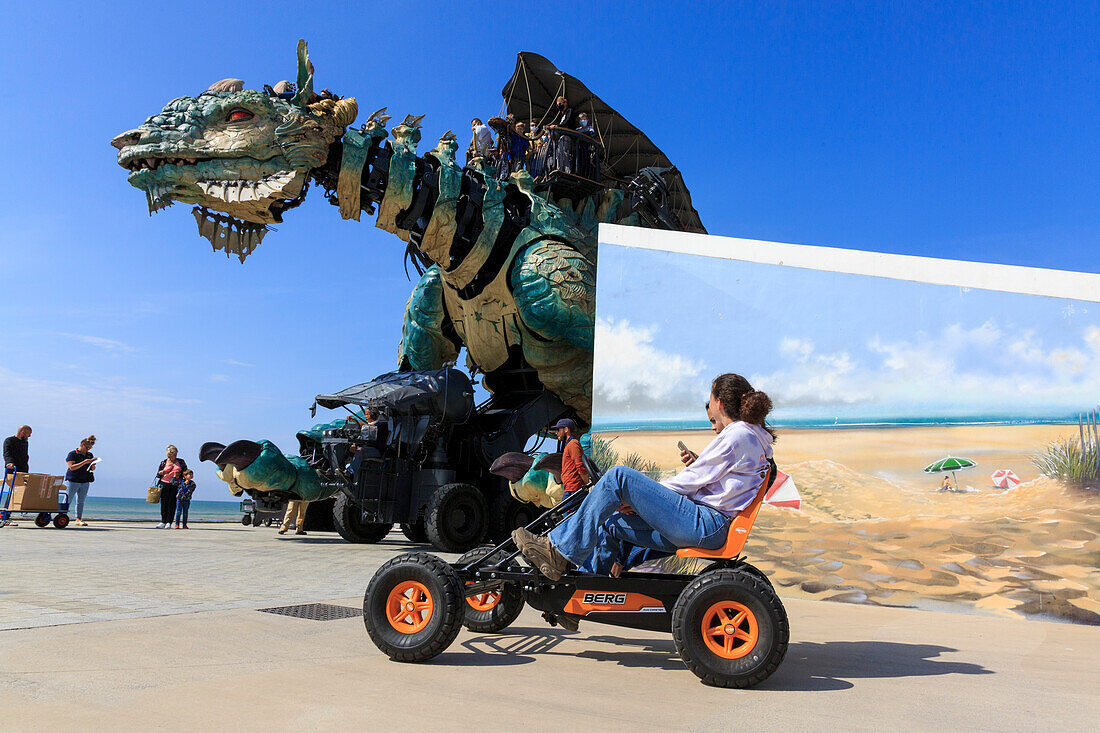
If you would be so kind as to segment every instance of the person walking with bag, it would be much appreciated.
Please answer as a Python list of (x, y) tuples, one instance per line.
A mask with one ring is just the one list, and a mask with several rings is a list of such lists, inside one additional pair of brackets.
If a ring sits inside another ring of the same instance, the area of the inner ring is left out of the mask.
[(78, 449), (69, 452), (66, 458), (68, 468), (65, 476), (69, 496), (70, 512), (76, 514), (75, 525), (80, 526), (87, 526), (82, 518), (84, 505), (91, 483), (95, 480), (94, 471), (96, 461), (90, 449), (95, 445), (96, 439), (93, 434), (80, 441)]
[(160, 489), (160, 499), (161, 523), (157, 525), (157, 529), (170, 528), (174, 518), (177, 501), (177, 484), (183, 473), (187, 468), (186, 462), (178, 457), (178, 449), (171, 444), (166, 447), (166, 459), (159, 464), (157, 475), (157, 484)]

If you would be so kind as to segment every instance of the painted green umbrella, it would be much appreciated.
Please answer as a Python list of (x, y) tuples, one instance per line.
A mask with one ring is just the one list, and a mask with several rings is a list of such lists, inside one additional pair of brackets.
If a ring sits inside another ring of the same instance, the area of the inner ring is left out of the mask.
[(959, 470), (976, 467), (978, 462), (969, 459), (949, 456), (924, 468), (924, 472), (929, 473), (942, 473), (950, 471), (956, 487), (958, 486), (955, 476), (955, 472)]

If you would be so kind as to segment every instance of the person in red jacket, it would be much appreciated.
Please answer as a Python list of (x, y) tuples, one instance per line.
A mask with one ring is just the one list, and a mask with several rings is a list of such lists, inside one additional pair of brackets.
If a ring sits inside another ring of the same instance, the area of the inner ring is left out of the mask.
[(574, 492), (583, 488), (591, 481), (583, 461), (583, 451), (580, 445), (577, 426), (574, 420), (566, 418), (559, 421), (552, 427), (559, 441), (564, 441), (561, 475), (564, 492), (564, 498), (568, 498)]

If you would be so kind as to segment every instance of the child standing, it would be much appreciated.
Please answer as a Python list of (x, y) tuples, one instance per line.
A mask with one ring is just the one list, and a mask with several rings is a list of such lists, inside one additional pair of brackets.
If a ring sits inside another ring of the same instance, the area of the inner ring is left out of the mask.
[(188, 529), (187, 523), (189, 506), (191, 498), (196, 488), (196, 484), (193, 480), (193, 471), (188, 469), (183, 471), (176, 497), (177, 499), (174, 523), (174, 529), (181, 529), (181, 517), (182, 519), (182, 529)]

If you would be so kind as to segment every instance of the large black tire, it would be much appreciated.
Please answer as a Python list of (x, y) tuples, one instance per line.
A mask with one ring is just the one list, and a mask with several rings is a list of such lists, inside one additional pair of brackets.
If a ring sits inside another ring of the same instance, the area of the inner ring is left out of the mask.
[(763, 571), (748, 563), (739, 564), (736, 569), (748, 572), (764, 582), (774, 593), (774, 587), (771, 581)]
[(43, 512), (36, 515), (34, 522), (35, 525), (40, 528), (44, 528), (48, 526), (51, 520), (51, 514)]
[(333, 508), (333, 520), (336, 530), (342, 538), (351, 543), (376, 543), (382, 540), (392, 529), (393, 523), (369, 523), (362, 521), (360, 509), (343, 493), (337, 495)]
[(68, 515), (64, 513), (58, 513), (53, 519), (53, 524), (55, 528), (62, 529), (66, 528), (70, 524), (70, 519)]
[(245, 526), (250, 526), (252, 523), (252, 514), (244, 514), (241, 519), (241, 523)]
[(500, 491), (490, 500), (489, 535), (492, 541), (499, 543), (508, 539), (512, 531), (518, 527), (525, 527), (541, 514), (544, 510), (532, 504), (518, 501), (505, 491)]
[[(524, 601), (521, 589), (513, 583), (504, 583), (496, 592), (465, 598), (463, 625), (471, 631), (491, 633), (496, 633), (508, 627), (520, 614), (524, 606)], [(493, 550), (489, 547), (480, 547), (465, 553), (456, 564), (461, 565), (484, 556)]]
[(481, 543), (487, 533), (487, 507), (484, 497), (473, 485), (454, 483), (445, 485), (436, 490), (427, 503), (425, 514), (425, 527), (428, 539), (439, 551), (459, 553), (472, 549)]
[(770, 586), (752, 573), (742, 570), (722, 569), (703, 573), (683, 589), (673, 609), (672, 628), (675, 645), (684, 663), (707, 684), (723, 687), (745, 688), (758, 684), (772, 674), (785, 656), (789, 639), (789, 625), (784, 607)]
[(401, 530), (404, 535), (410, 542), (419, 543), (428, 543), (428, 538), (423, 520), (411, 524), (400, 524)]
[(454, 569), (438, 557), (425, 553), (406, 553), (393, 558), (381, 566), (370, 581), (364, 597), (363, 614), (367, 633), (378, 648), (393, 660), (405, 662), (424, 662), (437, 656), (453, 642), (461, 628), (465, 603), (462, 583)]

